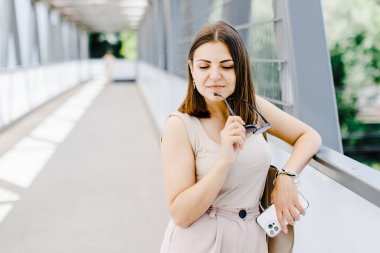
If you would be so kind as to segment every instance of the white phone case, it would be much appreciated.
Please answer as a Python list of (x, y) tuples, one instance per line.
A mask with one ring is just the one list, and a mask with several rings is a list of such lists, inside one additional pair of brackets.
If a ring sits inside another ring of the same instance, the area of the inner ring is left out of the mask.
[[(281, 228), (278, 221), (274, 204), (271, 204), (257, 219), (258, 224), (261, 226), (269, 237), (274, 237), (280, 233), (281, 232)], [(306, 200), (302, 194), (298, 192), (298, 197), (300, 202), (304, 209), (305, 209), (309, 206), (309, 202)], [(285, 221), (286, 226), (288, 224), (286, 220)]]

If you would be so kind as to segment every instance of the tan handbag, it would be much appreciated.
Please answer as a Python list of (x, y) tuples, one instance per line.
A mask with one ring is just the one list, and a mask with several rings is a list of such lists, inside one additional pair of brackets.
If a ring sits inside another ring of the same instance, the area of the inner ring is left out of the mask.
[[(288, 224), (288, 234), (282, 233), (278, 234), (277, 236), (272, 238), (267, 236), (268, 249), (268, 253), (291, 253), (293, 248), (294, 242), (294, 227)], [(273, 182), (277, 169), (275, 166), (271, 165), (269, 169), (264, 190), (261, 201), (261, 205), (262, 205), (264, 209), (268, 208), (271, 203), (271, 193), (273, 189)]]
[[(294, 242), (294, 227), (288, 224), (288, 234), (282, 233), (278, 234), (277, 236), (272, 238), (267, 236), (268, 253), (291, 253), (293, 248)], [(271, 165), (269, 169), (263, 193), (261, 200), (261, 204), (264, 209), (268, 208), (271, 203), (271, 194), (274, 187), (273, 183), (277, 169), (275, 166)], [(268, 140), (265, 131), (263, 134), (265, 140)]]

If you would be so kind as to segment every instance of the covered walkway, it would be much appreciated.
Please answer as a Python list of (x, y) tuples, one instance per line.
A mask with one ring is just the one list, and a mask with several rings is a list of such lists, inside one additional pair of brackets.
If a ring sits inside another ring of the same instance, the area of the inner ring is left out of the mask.
[[(9, 181), (0, 180), (0, 200), (14, 205), (5, 217), (7, 210), (6, 205), (1, 205), (0, 211), (3, 219), (0, 226), (0, 252), (14, 253), (27, 252), (89, 252), (93, 253), (130, 252), (157, 252), (168, 220), (159, 154), (159, 134), (152, 121), (151, 116), (135, 84), (119, 84), (105, 85), (101, 82), (88, 82), (44, 106), (1, 134), (2, 146), (2, 152), (9, 148), (0, 161), (0, 176), (8, 177)], [(48, 150), (49, 143), (52, 153), (46, 164), (37, 168), (38, 150)], [(64, 131), (62, 123), (55, 126), (46, 122), (60, 120), (72, 122), (72, 126)], [(19, 156), (28, 157), (33, 173), (28, 172), (31, 168), (27, 166), (20, 166)], [(61, 135), (61, 141), (47, 137), (58, 136), (56, 132), (67, 133)], [(28, 189), (16, 187), (17, 183), (30, 185)], [(36, 134), (41, 127), (45, 127), (44, 136)], [(15, 169), (22, 171), (16, 175)], [(83, 109), (83, 116), (78, 115)], [(15, 145), (9, 146), (16, 141)]]
[[(310, 203), (307, 215), (296, 225), (293, 253), (351, 253), (376, 252), (380, 222), (380, 173), (367, 166), (344, 155), (329, 53), (326, 41), (321, 1), (287, 0), (81, 0), (0, 0), (0, 253), (93, 253), (158, 252), (169, 219), (159, 152), (160, 132), (168, 114), (176, 110), (186, 95), (187, 85), (187, 53), (194, 36), (206, 23), (224, 20), (233, 25), (242, 37), (250, 58), (255, 88), (258, 94), (280, 108), (312, 126), (321, 134), (324, 144), (302, 172), (300, 190)], [(113, 41), (115, 33), (129, 30), (137, 36), (138, 58), (103, 60), (90, 58), (91, 33), (101, 33), (99, 46), (106, 40)], [(272, 164), (280, 168), (285, 164), (292, 150), (290, 146), (272, 136), (268, 136), (273, 155)], [(121, 81), (136, 81), (108, 83), (107, 79)]]

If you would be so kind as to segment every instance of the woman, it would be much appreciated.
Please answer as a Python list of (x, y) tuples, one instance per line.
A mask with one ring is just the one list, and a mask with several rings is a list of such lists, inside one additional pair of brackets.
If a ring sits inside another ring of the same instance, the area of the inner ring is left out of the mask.
[(283, 232), (287, 233), (286, 221), (292, 225), (299, 219), (299, 213), (304, 215), (305, 211), (298, 200), (296, 186), (291, 175), (299, 174), (321, 145), (321, 138), (315, 130), (255, 94), (250, 69), (250, 63), (247, 51), (241, 38), (236, 30), (225, 22), (220, 21), (204, 28), (197, 34), (191, 46), (188, 58), (188, 93), (178, 112), (172, 113), (165, 123), (162, 136), (161, 151), (166, 189), (168, 194), (168, 204), (171, 217), (161, 249), (161, 253), (172, 252), (184, 253), (223, 252), (232, 253), (249, 252), (262, 253), (267, 252), (266, 237), (264, 232), (255, 221), (259, 213), (259, 203), (271, 161), (271, 151), (261, 132), (268, 129), (268, 133), (285, 141), (293, 146), (292, 154), (283, 168), (288, 173), (282, 173), (277, 177), (272, 197)]

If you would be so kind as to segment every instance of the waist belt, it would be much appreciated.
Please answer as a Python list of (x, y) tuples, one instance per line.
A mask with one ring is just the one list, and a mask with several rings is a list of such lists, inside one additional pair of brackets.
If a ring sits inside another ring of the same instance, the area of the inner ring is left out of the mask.
[(206, 213), (212, 218), (216, 216), (221, 216), (230, 219), (250, 220), (255, 219), (260, 215), (260, 210), (258, 206), (254, 208), (244, 209), (235, 208), (217, 207), (211, 206), (207, 211)]

